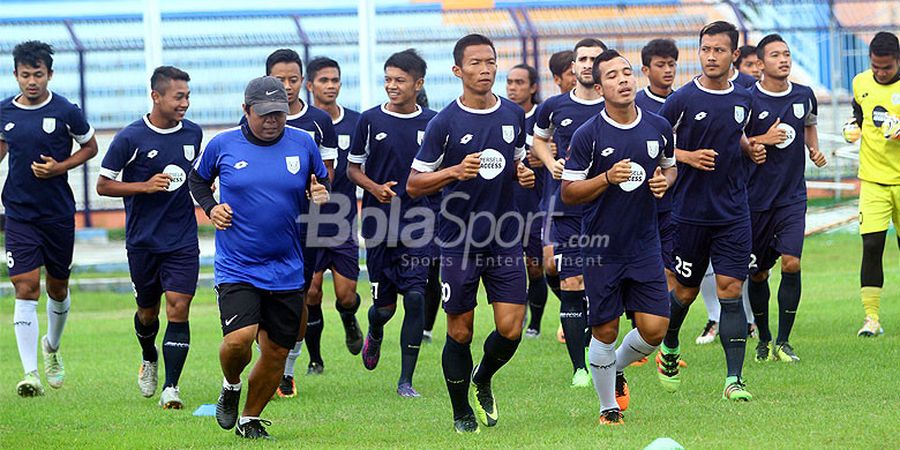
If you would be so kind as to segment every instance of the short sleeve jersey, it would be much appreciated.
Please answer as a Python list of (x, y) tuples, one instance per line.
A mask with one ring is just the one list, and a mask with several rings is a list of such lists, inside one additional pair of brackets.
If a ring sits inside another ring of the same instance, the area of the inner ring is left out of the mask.
[[(332, 183), (332, 196), (341, 195), (350, 200), (351, 207), (343, 218), (351, 225), (353, 230), (357, 229), (355, 225), (357, 215), (356, 190), (356, 185), (350, 181), (346, 174), (351, 142), (360, 114), (357, 112), (338, 105), (341, 115), (332, 123), (337, 137), (337, 159), (334, 164), (334, 179)], [(331, 237), (338, 234), (338, 226), (322, 224), (318, 233), (323, 237)], [(335, 214), (339, 212), (339, 207), (337, 203), (329, 202), (321, 206), (321, 214)], [(351, 238), (355, 238), (355, 233), (351, 233)]]
[(735, 73), (728, 79), (735, 85), (741, 87), (745, 89), (749, 89), (753, 87), (758, 80), (754, 77), (735, 70)]
[[(546, 169), (542, 167), (540, 168), (532, 168), (535, 172), (535, 184), (533, 188), (525, 188), (517, 184), (516, 187), (516, 200), (517, 206), (521, 214), (534, 213), (540, 212), (540, 206)], [(536, 116), (535, 115), (538, 106), (534, 105), (530, 111), (526, 112), (525, 117), (526, 143), (526, 152), (531, 150), (533, 139), (533, 129)]]
[[(635, 97), (635, 104), (641, 109), (646, 112), (658, 114), (667, 97), (661, 97), (653, 93), (648, 86), (638, 91)], [(658, 213), (664, 213), (671, 212), (673, 205), (673, 193), (667, 192), (663, 197), (657, 200)]]
[(855, 76), (852, 82), (853, 96), (863, 113), (862, 134), (858, 178), (870, 182), (888, 185), (900, 185), (900, 140), (889, 140), (885, 138), (880, 128), (888, 114), (900, 117), (900, 78), (889, 84), (879, 84), (875, 79), (872, 70), (867, 70)]

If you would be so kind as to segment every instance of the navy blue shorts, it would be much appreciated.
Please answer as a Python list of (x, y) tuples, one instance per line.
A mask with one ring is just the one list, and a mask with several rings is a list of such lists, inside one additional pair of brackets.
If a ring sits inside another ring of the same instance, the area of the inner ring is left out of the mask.
[(751, 230), (750, 219), (727, 225), (696, 225), (676, 221), (674, 253), (674, 273), (678, 282), (687, 287), (699, 287), (710, 261), (716, 274), (743, 280), (748, 276), (751, 250)]
[(488, 303), (498, 302), (520, 304), (527, 303), (526, 293), (527, 277), (521, 249), (516, 252), (504, 252), (500, 254), (470, 254), (466, 256), (455, 254), (443, 254), (441, 260), (442, 302), (446, 314), (460, 314), (474, 310), (477, 304), (477, 295), (480, 281), (484, 282)]
[(779, 256), (788, 255), (800, 258), (803, 246), (805, 231), (806, 202), (799, 202), (793, 204), (775, 208), (765, 211), (751, 213), (752, 239), (752, 252), (750, 268), (750, 274), (767, 271), (773, 267)]
[(658, 224), (664, 267), (669, 270), (674, 272), (674, 260), (673, 255), (675, 240), (675, 223), (670, 211), (658, 213)]
[(310, 284), (311, 285), (313, 276), (315, 272), (315, 264), (318, 257), (318, 253), (322, 248), (306, 246), (301, 240), (301, 245), (303, 260), (303, 274), (302, 274), (304, 282), (303, 287), (304, 292), (309, 289)]
[(73, 218), (43, 223), (19, 221), (6, 216), (5, 229), (5, 244), (9, 276), (14, 276), (30, 272), (43, 266), (51, 277), (62, 280), (68, 279), (70, 275), (73, 256), (75, 227)]
[(657, 254), (623, 263), (586, 264), (584, 270), (585, 294), (588, 300), (588, 325), (593, 327), (607, 323), (619, 317), (625, 312), (631, 313), (640, 312), (669, 318), (670, 310), (666, 281), (662, 257)]
[(563, 216), (554, 218), (551, 223), (551, 233), (553, 244), (554, 261), (560, 278), (562, 280), (569, 278), (583, 275), (583, 259), (580, 246), (577, 245), (578, 239), (581, 234), (581, 217)]
[(159, 304), (162, 294), (167, 291), (194, 296), (197, 286), (199, 270), (199, 248), (195, 245), (170, 252), (163, 253), (138, 250), (128, 250), (127, 255), (132, 283), (134, 288), (137, 305), (142, 308), (150, 308)]
[(421, 248), (408, 248), (404, 246), (390, 247), (386, 245), (375, 245), (367, 249), (366, 263), (373, 301), (376, 307), (381, 307), (396, 304), (398, 294), (406, 294), (412, 292), (424, 293), (427, 282), (430, 265), (434, 259), (431, 245)]
[(359, 247), (355, 240), (351, 239), (338, 246), (334, 247), (318, 248), (315, 252), (315, 261), (313, 266), (316, 273), (330, 269), (344, 277), (353, 280), (357, 280), (359, 275)]
[(542, 265), (543, 255), (543, 250), (542, 229), (544, 221), (539, 218), (534, 218), (529, 225), (528, 223), (525, 224), (526, 228), (523, 232), (522, 244), (524, 248), (525, 257), (533, 264), (538, 265)]

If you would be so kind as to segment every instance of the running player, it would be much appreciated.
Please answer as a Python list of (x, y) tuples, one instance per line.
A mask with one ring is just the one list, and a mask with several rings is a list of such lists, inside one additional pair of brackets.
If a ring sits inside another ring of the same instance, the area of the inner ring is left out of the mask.
[[(402, 397), (420, 397), (411, 384), (423, 335), (424, 321), (424, 294), (433, 247), (433, 220), (426, 231), (421, 229), (421, 210), (430, 211), (429, 197), (411, 198), (406, 191), (406, 182), (409, 175), (408, 167), (412, 164), (428, 123), (436, 113), (416, 105), (416, 93), (422, 88), (427, 67), (425, 62), (412, 48), (389, 56), (384, 66), (384, 84), (388, 102), (364, 112), (358, 125), (349, 158), (348, 178), (365, 190), (363, 202), (364, 209), (375, 208), (384, 218), (395, 213), (399, 221), (397, 228), (389, 229), (375, 217), (363, 217), (363, 236), (366, 241), (368, 275), (371, 285), (373, 304), (368, 312), (369, 326), (362, 355), (364, 366), (373, 371), (379, 360), (384, 327), (396, 311), (398, 293), (403, 296), (404, 317), (400, 335), (401, 355), (401, 371), (396, 392)], [(398, 203), (400, 212), (392, 212), (392, 207)]]
[[(761, 62), (763, 77), (750, 91), (755, 106), (747, 130), (751, 141), (766, 145), (767, 162), (753, 168), (748, 183), (748, 202), (750, 207), (753, 248), (750, 267), (749, 296), (759, 334), (755, 359), (760, 362), (772, 359), (787, 362), (800, 361), (789, 341), (801, 293), (800, 259), (805, 231), (806, 207), (805, 158), (807, 154), (818, 168), (826, 164), (825, 156), (818, 150), (817, 121), (817, 101), (811, 88), (790, 81), (792, 62), (790, 48), (778, 34), (770, 34), (761, 40), (757, 48), (758, 58)], [(779, 328), (774, 347), (768, 323), (769, 272), (780, 255), (781, 259), (781, 279), (778, 294)]]
[(740, 73), (751, 76), (756, 80), (760, 80), (762, 75), (761, 60), (757, 54), (757, 47), (752, 45), (744, 45), (739, 48), (740, 56), (735, 61), (734, 66)]
[[(50, 45), (37, 41), (26, 41), (13, 48), (14, 74), (21, 93), (0, 102), (0, 161), (9, 154), (9, 171), (1, 194), (6, 216), (5, 241), (8, 272), (15, 291), (14, 329), (19, 353), (25, 376), (17, 385), (17, 394), (23, 397), (43, 395), (44, 391), (38, 373), (37, 355), (39, 330), (37, 308), (41, 290), (41, 266), (45, 268), (48, 325), (46, 334), (40, 340), (47, 383), (54, 388), (61, 388), (65, 378), (65, 370), (59, 349), (71, 302), (68, 284), (73, 253), (75, 222), (75, 202), (68, 180), (68, 172), (98, 154), (93, 128), (89, 125), (80, 109), (65, 98), (50, 91), (48, 85), (53, 75), (53, 50)], [(73, 140), (80, 145), (80, 149), (72, 154)]]
[[(597, 115), (603, 108), (602, 92), (593, 88), (592, 67), (594, 59), (607, 48), (599, 39), (587, 38), (579, 41), (575, 46), (572, 67), (578, 82), (573, 90), (550, 98), (541, 104), (536, 112), (533, 153), (552, 174), (552, 179), (546, 180), (551, 187), (545, 188), (545, 204), (553, 247), (554, 261), (561, 280), (561, 296), (560, 319), (566, 338), (566, 345), (573, 369), (571, 385), (575, 387), (589, 387), (591, 383), (590, 375), (586, 368), (584, 347), (589, 344), (586, 322), (586, 310), (579, 241), (582, 205), (564, 205), (559, 199), (559, 181), (568, 155), (566, 151), (575, 131), (590, 118)], [(548, 143), (551, 137), (561, 151), (554, 157)]]
[(158, 352), (155, 343), (159, 327), (160, 297), (165, 294), (167, 324), (163, 340), (162, 354), (165, 361), (165, 380), (159, 403), (165, 409), (181, 409), (183, 405), (178, 384), (190, 346), (189, 308), (197, 286), (199, 270), (199, 250), (194, 205), (186, 182), (203, 137), (201, 127), (183, 118), (190, 105), (189, 75), (176, 67), (164, 66), (155, 69), (151, 81), (152, 111), (116, 134), (103, 160), (97, 185), (99, 195), (124, 198), (126, 213), (126, 248), (137, 307), (134, 317), (134, 330), (142, 350), (142, 362), (138, 376), (138, 386), (143, 396), (150, 397), (155, 394), (158, 378)]
[[(729, 68), (729, 81), (738, 86), (749, 89), (755, 84), (759, 77), (759, 72), (758, 67), (755, 71), (756, 73), (754, 76), (750, 61), (755, 65), (758, 60), (755, 56), (755, 47), (746, 45), (738, 49), (738, 54), (733, 63), (733, 67)], [(747, 61), (746, 67), (743, 70), (739, 70), (745, 65), (740, 61)], [(746, 54), (744, 51), (745, 47), (747, 50)], [(748, 62), (747, 57), (750, 58)]]
[[(563, 202), (585, 205), (581, 233), (588, 245), (583, 246), (585, 285), (588, 301), (588, 323), (592, 331), (589, 355), (593, 384), (600, 400), (600, 423), (606, 425), (622, 424), (622, 411), (627, 408), (630, 397), (623, 368), (655, 351), (666, 332), (669, 311), (665, 273), (657, 221), (657, 201), (676, 179), (673, 130), (665, 119), (635, 106), (636, 81), (630, 63), (615, 50), (607, 50), (597, 57), (593, 66), (593, 77), (605, 100), (604, 109), (581, 126), (572, 138), (561, 188)], [(619, 318), (625, 310), (632, 314), (636, 325), (625, 337), (616, 351), (615, 346), (619, 328)]]
[[(515, 179), (523, 186), (533, 186), (534, 174), (521, 161), (525, 156), (524, 111), (514, 103), (491, 93), (497, 69), (496, 52), (491, 40), (482, 35), (470, 34), (458, 40), (454, 48), (453, 74), (462, 81), (463, 94), (441, 111), (429, 124), (407, 182), (406, 192), (414, 198), (443, 190), (443, 200), (438, 233), (442, 256), (441, 277), (448, 332), (442, 358), (442, 366), (453, 409), (454, 425), (457, 432), (478, 432), (478, 424), (468, 399), (470, 380), (478, 419), (486, 426), (495, 426), (498, 419), (498, 410), (492, 390), (493, 375), (513, 357), (521, 338), (526, 298), (526, 276), (518, 224), (508, 218), (517, 216), (514, 197)], [(474, 314), (479, 283), (482, 279), (494, 313), (495, 329), (485, 340), (483, 358), (474, 369), (470, 347), (474, 331)]]

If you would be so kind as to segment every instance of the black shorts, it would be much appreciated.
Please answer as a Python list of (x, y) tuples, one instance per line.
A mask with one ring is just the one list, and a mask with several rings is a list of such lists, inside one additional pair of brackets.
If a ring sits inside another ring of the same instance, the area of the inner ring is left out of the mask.
[(278, 345), (284, 348), (293, 348), (298, 337), (304, 302), (303, 290), (271, 291), (257, 288), (247, 283), (222, 283), (216, 287), (217, 297), (223, 336), (250, 325), (256, 325), (267, 331), (269, 338)]

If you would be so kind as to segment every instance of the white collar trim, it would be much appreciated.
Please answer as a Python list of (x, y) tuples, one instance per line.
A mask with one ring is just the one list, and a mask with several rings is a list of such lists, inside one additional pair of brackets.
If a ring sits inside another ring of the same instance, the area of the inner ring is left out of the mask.
[(525, 117), (527, 119), (533, 116), (537, 109), (537, 104), (534, 104), (530, 111), (526, 112)]
[(616, 128), (624, 130), (628, 130), (633, 128), (637, 126), (641, 121), (642, 117), (642, 111), (639, 107), (635, 106), (635, 108), (637, 111), (637, 115), (636, 119), (632, 122), (628, 124), (621, 124), (617, 122), (610, 117), (608, 115), (605, 108), (600, 113), (601, 117), (609, 124)]
[(306, 102), (302, 102), (302, 106), (303, 105), (301, 109), (297, 114), (293, 115), (288, 114), (286, 118), (288, 120), (295, 120), (301, 118), (308, 111), (309, 107), (309, 106)]
[[(650, 99), (651, 99), (660, 103), (664, 103), (666, 101), (666, 97), (661, 97), (653, 93), (649, 86), (647, 86), (643, 89), (645, 93)], [(674, 90), (671, 92), (674, 93)]]
[(729, 81), (729, 87), (723, 90), (716, 90), (705, 88), (699, 81), (699, 77), (697, 77), (692, 80), (697, 88), (704, 92), (716, 95), (723, 95), (731, 93), (734, 89), (734, 84)]
[(341, 105), (337, 104), (337, 106), (339, 110), (339, 115), (337, 119), (332, 119), (332, 124), (335, 125), (339, 124), (344, 118), (345, 113), (344, 109)]
[(394, 112), (387, 109), (388, 102), (381, 105), (381, 111), (387, 115), (402, 119), (409, 119), (414, 118), (418, 116), (422, 113), (422, 108), (417, 103), (415, 112), (405, 114), (401, 113)]
[(601, 97), (593, 100), (583, 99), (575, 95), (575, 90), (574, 87), (570, 93), (570, 97), (573, 102), (584, 105), (597, 105), (603, 102), (605, 98)]
[(181, 130), (183, 125), (181, 120), (175, 127), (165, 129), (154, 126), (149, 119), (149, 114), (145, 114), (142, 118), (146, 126), (153, 131), (159, 134), (171, 134)]
[(41, 108), (49, 104), (53, 97), (53, 92), (48, 90), (48, 97), (44, 101), (39, 104), (35, 105), (26, 105), (18, 102), (18, 100), (22, 94), (15, 97), (12, 102), (14, 106), (24, 110), (36, 110)]
[(762, 87), (761, 81), (758, 81), (755, 83), (758, 90), (762, 93), (768, 96), (775, 97), (783, 97), (788, 95), (792, 92), (793, 84), (788, 80), (788, 87), (785, 91), (779, 92), (772, 92), (767, 90)]
[(457, 97), (456, 100), (457, 105), (464, 111), (474, 114), (488, 114), (492, 113), (496, 111), (500, 108), (501, 102), (500, 97), (495, 94), (492, 94), (496, 100), (495, 104), (489, 108), (485, 109), (477, 109), (468, 107), (463, 104), (461, 100), (461, 97)]

